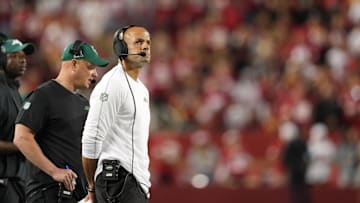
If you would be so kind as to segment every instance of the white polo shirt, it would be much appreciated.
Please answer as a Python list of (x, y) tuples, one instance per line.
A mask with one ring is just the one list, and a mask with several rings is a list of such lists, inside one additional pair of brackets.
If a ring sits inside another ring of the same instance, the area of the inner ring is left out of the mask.
[[(119, 160), (122, 166), (130, 172), (132, 171), (135, 177), (140, 183), (143, 189), (148, 193), (151, 185), (150, 181), (148, 145), (150, 118), (149, 95), (148, 89), (144, 85), (139, 79), (135, 81), (127, 74), (129, 85), (126, 79), (125, 73), (120, 63), (104, 75), (101, 80), (96, 86), (90, 96), (90, 108), (83, 132), (82, 145), (82, 152), (83, 156), (91, 159), (99, 159), (95, 177), (102, 171), (102, 162), (104, 159), (115, 160)], [(132, 90), (133, 94), (130, 92), (129, 83)], [(136, 104), (136, 109), (134, 107), (134, 100)], [(134, 120), (134, 109), (136, 112)]]

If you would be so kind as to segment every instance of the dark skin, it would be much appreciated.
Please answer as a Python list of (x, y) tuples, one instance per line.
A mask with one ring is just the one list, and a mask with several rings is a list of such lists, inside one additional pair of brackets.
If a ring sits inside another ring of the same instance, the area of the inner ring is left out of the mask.
[(22, 51), (18, 51), (20, 52), (8, 53), (7, 56), (7, 66), (5, 67), (5, 71), (6, 73), (9, 77), (14, 79), (19, 77), (23, 75), (25, 73), (27, 64), (26, 57), (25, 53)]
[[(9, 77), (13, 79), (15, 79), (21, 76), (25, 73), (26, 69), (27, 62), (26, 59), (26, 54), (22, 51), (18, 51), (20, 52), (8, 53), (7, 56), (7, 64), (5, 68), (4, 69), (5, 74)], [(12, 143), (14, 142), (2, 141), (0, 139), (0, 154), (6, 154), (13, 153), (18, 151), (18, 148)]]
[[(127, 56), (124, 60), (118, 60), (123, 65), (124, 69), (127, 73), (132, 79), (137, 80), (141, 69), (145, 65), (149, 63), (151, 58), (150, 49), (151, 42), (149, 33), (144, 27), (132, 27), (127, 30), (124, 35), (124, 39), (128, 46), (128, 53), (134, 53), (145, 52), (146, 56), (135, 55), (131, 55)], [(96, 203), (95, 188), (94, 177), (97, 165), (98, 159), (90, 159), (83, 156), (82, 160), (89, 187), (92, 192), (89, 192), (88, 198), (89, 198), (91, 203)]]

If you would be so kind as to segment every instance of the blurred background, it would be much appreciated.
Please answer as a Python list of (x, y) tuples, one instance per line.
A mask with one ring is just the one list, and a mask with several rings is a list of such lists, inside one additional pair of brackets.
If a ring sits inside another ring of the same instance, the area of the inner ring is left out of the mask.
[[(300, 202), (326, 203), (337, 202), (351, 203), (360, 202), (360, 144), (359, 140), (360, 114), (360, 0), (144, 0), (0, 0), (0, 31), (24, 42), (34, 42), (38, 52), (28, 58), (28, 69), (21, 81), (21, 94), (25, 96), (43, 82), (55, 77), (59, 71), (60, 56), (65, 46), (78, 38), (94, 44), (100, 55), (112, 61), (108, 68), (99, 70), (99, 78), (117, 62), (112, 50), (112, 38), (115, 30), (129, 24), (142, 25), (150, 31), (152, 39), (152, 61), (143, 71), (141, 77), (151, 93), (151, 109), (152, 115), (149, 151), (151, 158), (152, 197), (150, 202), (208, 202), (265, 202), (290, 203), (295, 191), (299, 198), (308, 196), (310, 200), (301, 200)], [(291, 144), (296, 140), (303, 141), (303, 145)], [(83, 94), (89, 95), (91, 90)], [(296, 190), (298, 184), (301, 189)]]

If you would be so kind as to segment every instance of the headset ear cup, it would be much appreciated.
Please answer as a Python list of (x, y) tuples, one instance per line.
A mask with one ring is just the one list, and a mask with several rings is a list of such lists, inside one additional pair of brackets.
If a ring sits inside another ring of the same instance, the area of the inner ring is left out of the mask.
[[(122, 55), (123, 54), (128, 54), (128, 48), (126, 42), (123, 40), (120, 41), (120, 47)], [(126, 58), (126, 55), (123, 57)]]
[(121, 31), (121, 29), (119, 29), (114, 33), (113, 40), (113, 50), (117, 57), (118, 56), (120, 59), (121, 57), (121, 45), (119, 44), (120, 42), (119, 38), (119, 34)]
[(114, 52), (116, 55), (117, 56), (120, 58), (122, 57), (121, 54), (122, 54), (121, 49), (120, 41), (119, 40), (115, 40), (113, 43), (113, 46)]
[(126, 58), (126, 54), (128, 53), (128, 50), (126, 42), (124, 40), (120, 40), (117, 38), (115, 38), (113, 44), (113, 48), (115, 53), (118, 57), (123, 59)]
[(124, 59), (127, 57), (128, 51), (128, 47), (126, 43), (123, 38), (124, 36), (125, 31), (129, 28), (136, 26), (137, 25), (129, 25), (127, 26), (126, 26), (117, 30), (116, 31), (113, 37), (113, 48), (114, 52), (120, 59)]

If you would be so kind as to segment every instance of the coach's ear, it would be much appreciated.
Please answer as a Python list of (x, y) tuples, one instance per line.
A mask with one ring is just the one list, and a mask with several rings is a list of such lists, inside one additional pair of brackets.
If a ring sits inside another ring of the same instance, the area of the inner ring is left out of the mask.
[(75, 71), (77, 69), (76, 64), (79, 62), (75, 59), (72, 59), (71, 61), (72, 67), (72, 71)]

